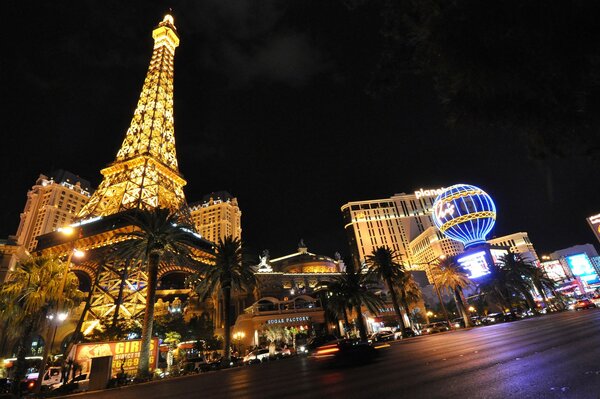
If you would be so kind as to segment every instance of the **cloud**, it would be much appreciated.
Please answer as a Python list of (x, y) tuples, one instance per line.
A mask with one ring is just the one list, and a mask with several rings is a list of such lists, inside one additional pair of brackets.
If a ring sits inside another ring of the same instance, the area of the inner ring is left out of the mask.
[(199, 66), (224, 73), (232, 86), (246, 85), (259, 81), (271, 81), (296, 86), (303, 85), (313, 77), (331, 66), (322, 52), (310, 38), (294, 20), (293, 3), (264, 0), (259, 1), (243, 0), (210, 0), (186, 5), (193, 8), (193, 12), (184, 16), (186, 20), (186, 29), (193, 29), (194, 33), (204, 37), (196, 51)]

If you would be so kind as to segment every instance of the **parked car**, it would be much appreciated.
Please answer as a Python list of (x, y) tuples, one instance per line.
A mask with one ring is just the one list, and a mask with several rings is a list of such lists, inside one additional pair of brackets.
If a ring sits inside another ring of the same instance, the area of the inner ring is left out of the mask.
[(573, 310), (577, 311), (587, 309), (597, 308), (595, 303), (588, 299), (583, 299), (576, 302)]
[(411, 328), (404, 328), (402, 329), (396, 329), (394, 332), (396, 339), (414, 337), (419, 335), (421, 334), (417, 331)]
[(421, 334), (432, 334), (447, 331), (450, 329), (447, 323), (441, 322), (434, 322), (436, 323), (432, 323), (425, 325), (421, 331)]
[(452, 324), (454, 328), (463, 328), (465, 327), (465, 323), (463, 318), (461, 316), (460, 318), (456, 318), (452, 320)]
[(246, 364), (261, 363), (259, 362), (267, 361), (269, 358), (269, 349), (265, 348), (263, 349), (257, 349), (251, 352), (243, 358), (243, 362)]
[(52, 386), (52, 390), (53, 394), (68, 394), (87, 391), (89, 388), (89, 383), (90, 381), (87, 373), (78, 375), (66, 383), (57, 383)]
[(497, 313), (490, 313), (484, 317), (482, 319), (482, 324), (487, 325), (492, 324), (499, 323), (504, 321), (504, 317), (503, 313), (499, 312), (495, 312)]
[(382, 331), (374, 333), (369, 337), (368, 341), (371, 343), (376, 342), (382, 342), (393, 341), (395, 340), (395, 336), (393, 332), (389, 331)]

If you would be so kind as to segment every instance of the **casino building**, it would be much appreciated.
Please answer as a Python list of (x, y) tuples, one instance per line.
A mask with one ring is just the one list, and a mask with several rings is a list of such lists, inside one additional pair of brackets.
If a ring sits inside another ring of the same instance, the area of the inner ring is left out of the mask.
[(432, 218), (432, 209), (435, 198), (442, 189), (428, 190), (421, 189), (411, 194), (402, 193), (396, 194), (389, 198), (349, 202), (341, 207), (346, 231), (353, 255), (359, 262), (363, 263), (366, 256), (371, 254), (376, 247), (387, 246), (400, 254), (406, 267), (419, 263), (414, 257), (409, 243), (434, 225)]
[(247, 308), (238, 316), (233, 329), (233, 336), (238, 338), (239, 343), (246, 348), (264, 343), (265, 330), (271, 327), (295, 328), (299, 331), (305, 331), (310, 334), (335, 328), (325, 325), (324, 309), (315, 294), (315, 288), (319, 282), (330, 280), (345, 270), (345, 264), (338, 253), (333, 258), (309, 252), (305, 243), (301, 239), (296, 252), (275, 258), (270, 258), (269, 252), (265, 250), (259, 258), (259, 263), (256, 267), (256, 276), (259, 282), (260, 299)]

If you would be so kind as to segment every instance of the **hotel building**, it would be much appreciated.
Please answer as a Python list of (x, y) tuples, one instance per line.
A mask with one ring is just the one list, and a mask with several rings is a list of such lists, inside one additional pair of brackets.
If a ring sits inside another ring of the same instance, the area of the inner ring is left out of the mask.
[(197, 230), (203, 238), (211, 242), (215, 243), (230, 235), (241, 240), (241, 212), (236, 198), (226, 191), (219, 191), (206, 195), (201, 202), (190, 205), (190, 210), (193, 223)]
[(37, 245), (37, 237), (53, 231), (62, 226), (68, 225), (74, 222), (79, 212), (89, 200), (91, 193), (90, 183), (72, 173), (62, 170), (57, 170), (48, 176), (41, 174), (35, 184), (27, 194), (27, 200), (24, 210), (20, 215), (20, 223), (16, 235), (17, 244), (24, 246), (26, 250), (33, 251)]
[(377, 247), (386, 246), (400, 254), (403, 263), (407, 266), (418, 263), (414, 258), (410, 247), (410, 243), (434, 225), (431, 214), (434, 200), (440, 190), (421, 190), (410, 194), (402, 193), (396, 194), (389, 198), (372, 200), (349, 202), (341, 207), (344, 220), (345, 228), (353, 255), (361, 264)]
[(539, 263), (539, 258), (526, 232), (519, 232), (500, 237), (496, 237), (487, 241), (487, 243), (493, 246), (508, 247), (509, 252), (521, 255), (524, 260), (535, 263), (537, 266)]

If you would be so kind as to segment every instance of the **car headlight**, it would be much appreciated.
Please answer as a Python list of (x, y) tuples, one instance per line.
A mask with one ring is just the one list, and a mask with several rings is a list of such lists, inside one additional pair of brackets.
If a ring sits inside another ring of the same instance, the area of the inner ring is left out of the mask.
[(456, 323), (453, 325), (457, 328), (461, 327), (460, 326), (460, 323)]

